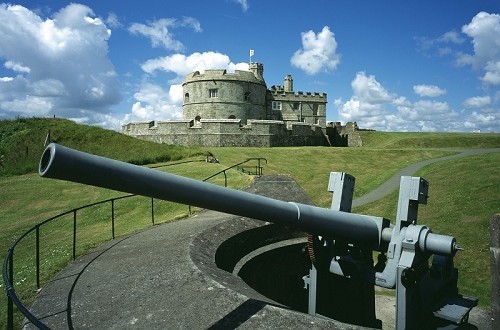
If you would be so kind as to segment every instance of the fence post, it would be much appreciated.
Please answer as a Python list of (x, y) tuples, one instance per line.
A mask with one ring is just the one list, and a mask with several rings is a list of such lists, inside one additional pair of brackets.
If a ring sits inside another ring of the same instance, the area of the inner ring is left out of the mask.
[(224, 171), (223, 174), (224, 174), (225, 186), (226, 188), (227, 186), (227, 178), (226, 171)]
[[(7, 294), (8, 301), (7, 312), (7, 329), (12, 330), (13, 328), (13, 302), (8, 293)], [(14, 251), (12, 248), (11, 252), (12, 251), (9, 258), (9, 276), (11, 284), (12, 289), (14, 288), (13, 261), (13, 257)]]
[(493, 328), (500, 329), (500, 214), (493, 215), (490, 225), (490, 260), (491, 264), (492, 284), (492, 294), (491, 309), (493, 317)]
[(77, 211), (75, 208), (73, 211), (73, 260), (77, 259), (76, 258), (76, 227)]
[(154, 224), (154, 198), (151, 198), (151, 214), (152, 224), (154, 227), (155, 222)]
[(39, 230), (40, 226), (37, 226), (36, 229), (36, 286), (38, 291), (40, 288), (40, 255), (39, 236)]
[(112, 230), (112, 239), (115, 239), (115, 224), (114, 207), (114, 199), (112, 199), (111, 202), (111, 214)]

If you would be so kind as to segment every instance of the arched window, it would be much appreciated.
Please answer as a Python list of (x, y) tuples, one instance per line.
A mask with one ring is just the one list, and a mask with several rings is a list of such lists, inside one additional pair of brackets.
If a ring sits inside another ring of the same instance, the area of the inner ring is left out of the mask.
[(199, 124), (201, 120), (201, 118), (199, 115), (195, 117), (195, 124)]
[(227, 118), (230, 119), (235, 119), (237, 118), (233, 115), (231, 115)]
[(185, 103), (189, 102), (189, 93), (185, 93), (184, 97), (184, 101)]

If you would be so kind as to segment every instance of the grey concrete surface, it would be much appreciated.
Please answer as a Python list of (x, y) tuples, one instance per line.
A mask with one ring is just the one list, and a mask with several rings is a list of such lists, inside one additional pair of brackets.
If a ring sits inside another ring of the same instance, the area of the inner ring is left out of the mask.
[[(204, 211), (192, 217), (179, 221), (159, 225), (126, 237), (114, 240), (81, 257), (64, 269), (42, 289), (30, 310), (46, 324), (55, 329), (93, 328), (98, 329), (125, 329), (129, 328), (152, 329), (257, 329), (359, 329), (360, 327), (309, 315), (291, 310), (261, 295), (246, 284), (237, 276), (216, 267), (214, 261), (217, 246), (232, 235), (254, 225), (242, 218), (211, 211)], [(308, 198), (291, 177), (273, 176), (257, 180), (246, 190), (275, 198), (307, 203)], [(390, 329), (394, 327), (394, 297), (377, 296), (377, 317), (383, 321), (384, 328)], [(470, 318), (471, 328), (490, 329), (491, 318), (488, 312), (475, 308)], [(417, 166), (405, 169), (399, 175), (411, 175), (417, 168), (438, 160), (429, 160)], [(379, 189), (379, 194), (398, 187), (399, 178), (395, 187), (391, 184)], [(464, 152), (458, 156), (469, 155), (475, 152)], [(357, 199), (357, 205), (368, 200)], [(457, 156), (449, 156), (439, 160), (450, 159)], [(34, 328), (29, 323), (25, 328)]]

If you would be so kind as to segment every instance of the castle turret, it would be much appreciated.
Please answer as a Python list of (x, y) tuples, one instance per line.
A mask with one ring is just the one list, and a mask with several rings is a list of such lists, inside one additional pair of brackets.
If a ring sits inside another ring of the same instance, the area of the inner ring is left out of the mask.
[(293, 80), (292, 76), (288, 74), (285, 78), (284, 81), (284, 91), (287, 92), (293, 92)]
[(250, 71), (254, 74), (256, 78), (260, 80), (264, 80), (263, 75), (264, 68), (262, 63), (251, 62), (249, 66)]
[(187, 120), (194, 120), (193, 124), (198, 124), (205, 119), (240, 119), (243, 125), (247, 125), (247, 119), (264, 119), (266, 116), (266, 105), (265, 101), (266, 93), (266, 85), (262, 78), (257, 77), (255, 72), (260, 73), (262, 73), (262, 64), (255, 63), (255, 70), (254, 72), (237, 70), (233, 74), (224, 70), (205, 70), (204, 74), (198, 71), (188, 74), (183, 84), (183, 91), (184, 99), (182, 108), (183, 110), (183, 118)]

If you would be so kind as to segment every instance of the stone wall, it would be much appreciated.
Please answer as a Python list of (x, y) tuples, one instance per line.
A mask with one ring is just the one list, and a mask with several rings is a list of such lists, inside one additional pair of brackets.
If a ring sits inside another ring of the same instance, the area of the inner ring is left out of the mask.
[[(296, 93), (292, 91), (285, 91), (282, 86), (275, 86), (266, 93), (266, 103), (268, 118), (277, 118), (286, 121), (295, 121), (304, 122), (311, 125), (318, 125), (324, 127), (326, 126), (326, 114), (327, 94), (315, 92), (313, 93), (300, 91)], [(281, 105), (281, 110), (277, 110), (273, 109), (273, 102), (279, 102)]]
[(332, 146), (355, 147), (362, 147), (362, 141), (361, 136), (359, 133), (359, 129), (356, 122), (347, 122), (346, 125), (343, 125), (339, 122), (329, 122), (326, 128), (326, 133)]
[(121, 130), (124, 134), (151, 141), (175, 145), (216, 147), (235, 146), (264, 147), (293, 146), (328, 146), (328, 141), (321, 127), (302, 123), (292, 123), (287, 125), (282, 121), (258, 120), (249, 120), (247, 125), (242, 126), (239, 119), (214, 120), (208, 119), (202, 119), (198, 124), (193, 121), (185, 120), (158, 122), (149, 122), (131, 123), (123, 126)]

